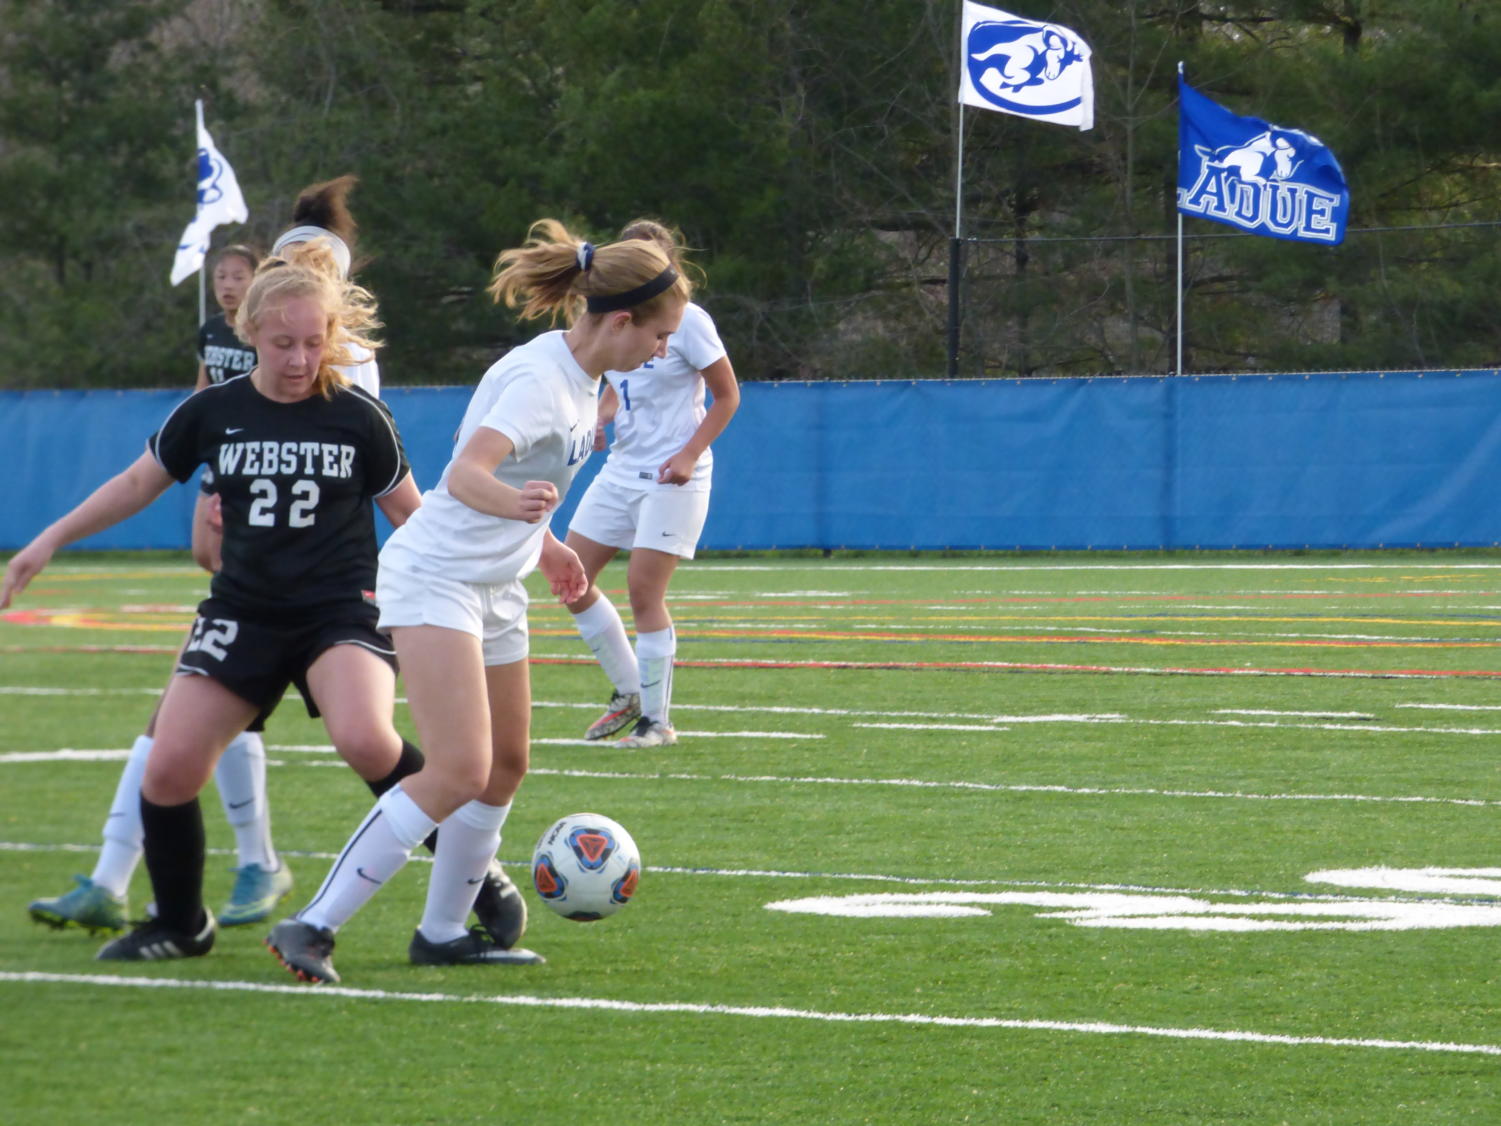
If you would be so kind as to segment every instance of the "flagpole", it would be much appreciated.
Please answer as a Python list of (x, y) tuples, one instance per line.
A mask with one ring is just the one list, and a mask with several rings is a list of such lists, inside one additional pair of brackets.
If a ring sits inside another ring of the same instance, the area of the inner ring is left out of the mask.
[(1176, 286), (1176, 341), (1174, 374), (1179, 376), (1183, 374), (1183, 265), (1184, 254), (1183, 231), (1183, 215), (1178, 211), (1176, 241), (1177, 251)]
[[(965, 104), (961, 93), (958, 103), (956, 149), (955, 198), (955, 226), (949, 249), (947, 293), (948, 304), (946, 374), (949, 379), (957, 378), (961, 330), (960, 290), (962, 282), (962, 209), (964, 174)], [(962, 91), (964, 59), (964, 3), (956, 5), (953, 31), (955, 50), (950, 88)]]
[[(1183, 264), (1184, 258), (1183, 225), (1183, 213), (1176, 205), (1175, 199), (1176, 229), (1176, 313), (1175, 317), (1176, 341), (1174, 374), (1180, 377), (1183, 373)], [(1178, 63), (1177, 72), (1181, 83), (1184, 72), (1184, 65), (1181, 59)], [(1181, 146), (1180, 144), (1179, 161), (1181, 176)], [(1175, 184), (1174, 191), (1175, 197), (1178, 189)]]
[(960, 315), (959, 292), (962, 275), (962, 218), (964, 159), (964, 104), (959, 104), (956, 170), (955, 225), (950, 247), (947, 294), (949, 303), (948, 318), (947, 376), (952, 379), (957, 378), (961, 320)]
[[(198, 273), (198, 323), (200, 327), (204, 324), (206, 317), (206, 281), (205, 276), (206, 258), (200, 262)], [(195, 136), (201, 135), (204, 130), (203, 103), (201, 98), (195, 100)]]

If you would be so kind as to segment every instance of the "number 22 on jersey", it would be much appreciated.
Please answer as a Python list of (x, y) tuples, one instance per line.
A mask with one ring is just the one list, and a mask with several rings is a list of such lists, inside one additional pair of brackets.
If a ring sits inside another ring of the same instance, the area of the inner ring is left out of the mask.
[[(290, 489), (293, 500), (288, 513), (288, 526), (296, 528), (309, 527), (315, 523), (316, 510), (320, 494), (318, 484), (313, 480), (303, 479), (295, 482)], [(249, 511), (248, 522), (251, 526), (265, 527), (275, 526), (278, 495), (276, 483), (269, 478), (257, 478), (250, 483), (249, 491), (255, 498)]]

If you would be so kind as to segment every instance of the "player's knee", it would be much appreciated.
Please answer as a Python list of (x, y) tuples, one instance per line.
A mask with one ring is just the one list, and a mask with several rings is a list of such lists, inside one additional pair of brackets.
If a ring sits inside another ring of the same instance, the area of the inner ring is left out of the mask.
[[(642, 622), (653, 623), (664, 620), (670, 621), (666, 605), (665, 597), (660, 591), (637, 591), (633, 590), (628, 593), (633, 620), (638, 629), (644, 628)], [(655, 625), (649, 628), (663, 628)]]
[(199, 756), (158, 741), (148, 759), (141, 783), (141, 793), (151, 804), (162, 806), (176, 806), (190, 801), (200, 793), (212, 768)]
[(331, 727), (329, 733), (337, 754), (363, 778), (372, 779), (384, 777), (396, 767), (401, 751), (401, 740), (392, 730), (371, 726), (352, 724), (336, 729)]
[(438, 762), (431, 758), (423, 772), (428, 778), (427, 786), (440, 792), (442, 804), (448, 808), (455, 809), (482, 796), (490, 776), (489, 763), (480, 759), (467, 757), (460, 760), (448, 758)]
[(510, 742), (494, 746), (490, 775), (495, 776), (504, 776), (518, 785), (529, 769), (529, 741), (524, 739), (519, 742)]

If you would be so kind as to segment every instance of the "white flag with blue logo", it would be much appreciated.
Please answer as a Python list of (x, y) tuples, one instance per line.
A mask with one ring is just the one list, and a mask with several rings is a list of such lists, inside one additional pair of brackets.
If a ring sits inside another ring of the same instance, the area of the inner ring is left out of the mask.
[(179, 240), (171, 274), (171, 284), (176, 285), (200, 269), (207, 254), (211, 232), (217, 226), (228, 223), (242, 223), (248, 219), (248, 211), (233, 170), (217, 149), (203, 122), (202, 101), (195, 102), (198, 150), (197, 157), (197, 209), (194, 219), (188, 224)]
[(1089, 46), (1074, 32), (1057, 24), (1034, 21), (966, 0), (963, 5), (959, 101), (964, 104), (1086, 130), (1093, 127), (1094, 94)]
[(1177, 199), (1179, 211), (1226, 224), (1263, 236), (1336, 245), (1343, 240), (1349, 209), (1349, 190), (1335, 154), (1315, 137), (1301, 130), (1279, 127), (1256, 118), (1238, 116), (1191, 88), (1180, 75), (1177, 82), (1180, 105), (1180, 140)]

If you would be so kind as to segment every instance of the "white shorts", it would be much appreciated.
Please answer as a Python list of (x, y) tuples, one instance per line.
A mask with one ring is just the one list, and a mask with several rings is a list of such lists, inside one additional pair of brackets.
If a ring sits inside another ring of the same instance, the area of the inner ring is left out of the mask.
[(431, 624), (461, 631), (481, 639), (485, 666), (505, 665), (528, 658), (529, 636), (527, 617), (528, 595), (521, 580), (495, 584), (468, 583), (395, 567), (383, 560), (377, 573), (376, 598), (380, 611), (380, 630)]
[(692, 559), (707, 516), (710, 491), (652, 487), (640, 488), (624, 486), (596, 477), (585, 492), (569, 525), (569, 529), (599, 544), (624, 550), (646, 548)]

